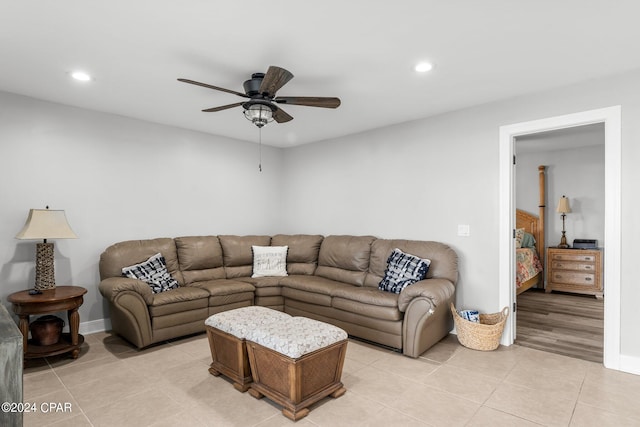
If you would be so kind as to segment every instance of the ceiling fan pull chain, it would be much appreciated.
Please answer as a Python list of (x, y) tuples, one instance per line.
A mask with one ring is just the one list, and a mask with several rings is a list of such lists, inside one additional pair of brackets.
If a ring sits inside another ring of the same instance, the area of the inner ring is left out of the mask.
[(259, 171), (262, 172), (262, 152), (261, 135), (262, 129), (261, 127), (257, 128), (259, 129)]

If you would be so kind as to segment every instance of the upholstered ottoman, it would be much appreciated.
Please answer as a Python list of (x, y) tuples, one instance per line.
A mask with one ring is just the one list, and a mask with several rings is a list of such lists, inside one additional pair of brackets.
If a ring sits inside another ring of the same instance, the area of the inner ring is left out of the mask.
[(265, 396), (282, 406), (282, 414), (295, 421), (309, 414), (309, 406), (327, 396), (338, 397), (346, 392), (341, 380), (342, 371), (347, 345), (347, 333), (338, 327), (322, 322), (302, 317), (292, 317), (266, 326), (261, 326), (248, 333), (246, 342), (253, 381), (250, 385), (249, 393), (258, 399)]
[(248, 306), (215, 314), (206, 319), (205, 323), (212, 357), (209, 372), (216, 377), (222, 374), (233, 381), (233, 387), (242, 392), (247, 390), (252, 379), (245, 341), (247, 333), (252, 331), (259, 327), (269, 327), (292, 317), (288, 314), (260, 306)]

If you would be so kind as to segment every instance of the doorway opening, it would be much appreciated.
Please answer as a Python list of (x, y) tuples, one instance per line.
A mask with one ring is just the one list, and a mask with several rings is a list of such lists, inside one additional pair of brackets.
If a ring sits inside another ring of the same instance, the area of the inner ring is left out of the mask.
[[(524, 227), (520, 233), (527, 233), (531, 226), (535, 227), (526, 239), (516, 239), (516, 301), (517, 311), (515, 343), (527, 347), (599, 363), (603, 362), (604, 304), (602, 297), (602, 257), (606, 243), (604, 239), (604, 123), (586, 125), (519, 136), (515, 138), (515, 172), (516, 228)], [(577, 238), (591, 241), (577, 244), (590, 249), (574, 249), (573, 240)], [(569, 211), (565, 213), (566, 225), (555, 207), (561, 206)], [(566, 248), (558, 248), (563, 244), (561, 232), (566, 229)]]
[[(513, 233), (515, 226), (515, 172), (513, 162), (516, 137), (530, 134), (598, 123), (603, 123), (605, 128), (605, 168), (604, 239), (607, 243), (607, 252), (604, 258), (604, 280), (606, 296), (604, 306), (604, 345), (603, 362), (605, 367), (620, 370), (620, 244), (621, 240), (620, 223), (621, 110), (620, 106), (611, 107), (503, 126), (500, 127), (500, 154), (499, 259), (500, 306), (515, 307), (515, 247)], [(506, 346), (514, 343), (517, 311), (507, 320), (501, 343)]]

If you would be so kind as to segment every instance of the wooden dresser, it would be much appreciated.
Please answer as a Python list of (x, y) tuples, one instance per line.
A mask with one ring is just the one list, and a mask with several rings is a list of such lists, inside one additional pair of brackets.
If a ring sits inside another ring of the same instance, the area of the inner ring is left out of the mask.
[(568, 249), (549, 247), (547, 250), (547, 275), (546, 292), (550, 292), (554, 290), (568, 292), (593, 295), (598, 299), (603, 298), (602, 250), (598, 249)]

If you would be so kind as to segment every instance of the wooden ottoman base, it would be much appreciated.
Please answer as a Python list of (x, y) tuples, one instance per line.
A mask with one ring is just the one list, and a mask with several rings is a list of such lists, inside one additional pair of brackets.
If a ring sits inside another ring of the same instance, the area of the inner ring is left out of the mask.
[(252, 380), (250, 367), (245, 340), (207, 325), (206, 327), (212, 358), (209, 371), (212, 375), (217, 376), (221, 374), (233, 381), (233, 387), (242, 392), (247, 391)]
[(253, 378), (249, 391), (252, 396), (258, 398), (265, 396), (283, 407), (282, 412), (284, 416), (295, 421), (304, 417), (309, 413), (309, 406), (329, 395), (336, 398), (344, 394), (346, 390), (341, 381), (342, 372), (347, 345), (347, 340), (343, 340), (294, 359), (273, 350), (251, 341), (245, 341)]

